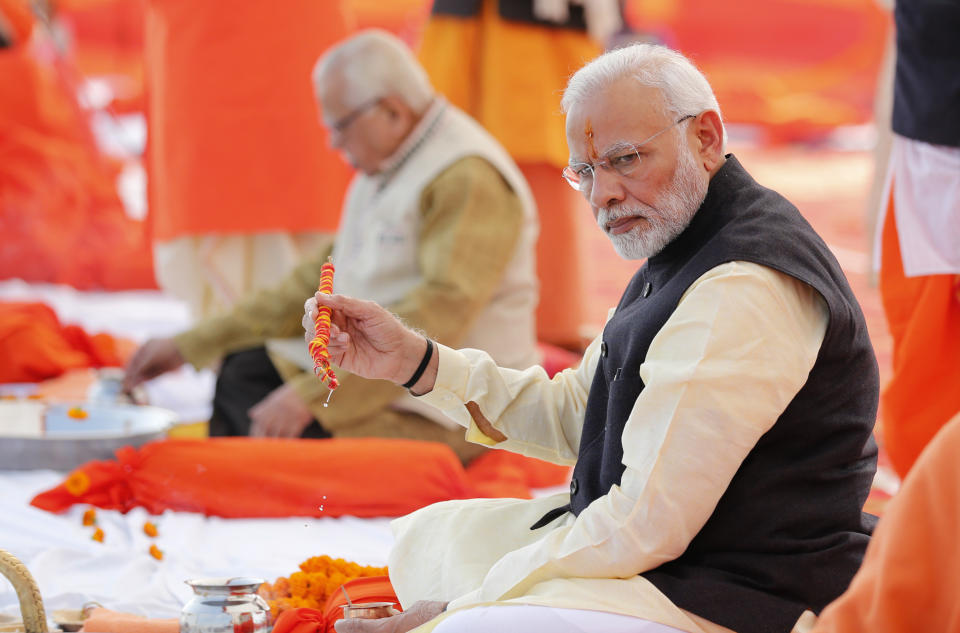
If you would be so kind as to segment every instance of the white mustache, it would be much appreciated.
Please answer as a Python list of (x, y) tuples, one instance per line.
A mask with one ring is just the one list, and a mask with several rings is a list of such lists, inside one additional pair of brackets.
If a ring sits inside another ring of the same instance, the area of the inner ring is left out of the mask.
[(644, 205), (624, 205), (618, 204), (601, 208), (598, 213), (597, 218), (597, 222), (601, 229), (605, 230), (608, 224), (626, 217), (641, 217), (655, 221), (662, 217), (660, 213), (654, 208)]

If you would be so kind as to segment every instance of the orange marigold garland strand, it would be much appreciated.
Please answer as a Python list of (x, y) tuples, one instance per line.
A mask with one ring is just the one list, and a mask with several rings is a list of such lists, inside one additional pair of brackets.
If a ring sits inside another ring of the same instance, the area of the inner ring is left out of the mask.
[[(331, 317), (331, 311), (329, 307), (319, 305), (315, 321), (315, 337), (309, 344), (308, 349), (314, 361), (314, 371), (322, 382), (326, 382), (330, 392), (326, 401), (338, 386), (338, 381), (330, 365), (328, 347), (330, 335)], [(321, 268), (321, 274), (319, 286), (319, 292), (330, 295), (333, 291), (334, 265), (328, 260)], [(325, 401), (324, 406), (328, 406)]]

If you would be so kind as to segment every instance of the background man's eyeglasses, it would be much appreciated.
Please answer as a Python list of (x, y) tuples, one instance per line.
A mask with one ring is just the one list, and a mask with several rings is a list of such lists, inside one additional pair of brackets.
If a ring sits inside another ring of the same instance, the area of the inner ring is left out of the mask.
[(635, 172), (642, 162), (638, 149), (648, 143), (675, 126), (689, 119), (695, 118), (696, 115), (690, 114), (680, 118), (641, 142), (630, 146), (630, 150), (622, 153), (622, 149), (614, 150), (613, 155), (599, 160), (594, 163), (573, 163), (562, 170), (561, 175), (572, 188), (585, 194), (591, 192), (596, 168), (612, 169), (622, 176), (628, 176)]

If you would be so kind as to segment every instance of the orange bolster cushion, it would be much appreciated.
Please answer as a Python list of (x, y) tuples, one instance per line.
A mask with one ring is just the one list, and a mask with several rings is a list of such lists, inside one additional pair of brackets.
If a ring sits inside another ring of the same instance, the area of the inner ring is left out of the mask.
[[(564, 482), (568, 469), (495, 450), (470, 465), (479, 469), (477, 476), (468, 475), (451, 449), (445, 444), (412, 440), (377, 438), (342, 438), (318, 440), (295, 440), (248, 438), (214, 438), (205, 440), (171, 439), (117, 450), (115, 460), (89, 462), (71, 473), (62, 484), (36, 495), (31, 504), (54, 513), (79, 503), (125, 512), (139, 506), (156, 515), (168, 510), (193, 512), (229, 518), (282, 517), (292, 516), (333, 517), (348, 515), (359, 517), (400, 516), (439, 501), (484, 496), (530, 496), (530, 485), (545, 486)], [(501, 468), (490, 468), (498, 461)]]

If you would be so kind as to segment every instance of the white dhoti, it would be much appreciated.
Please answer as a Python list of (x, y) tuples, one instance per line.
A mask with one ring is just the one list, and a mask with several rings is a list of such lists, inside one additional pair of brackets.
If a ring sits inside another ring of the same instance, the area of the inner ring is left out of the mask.
[[(646, 633), (665, 633), (676, 630), (692, 633), (715, 633), (726, 629), (680, 609), (644, 577), (638, 575), (627, 578), (555, 578), (534, 584), (520, 595), (504, 599), (483, 594), (483, 583), (488, 573), (504, 555), (545, 538), (555, 529), (573, 522), (573, 514), (567, 514), (536, 530), (528, 529), (549, 510), (562, 506), (569, 501), (569, 494), (564, 493), (531, 500), (509, 499), (477, 499), (450, 501), (434, 504), (392, 522), (395, 540), (388, 563), (391, 581), (402, 605), (407, 607), (417, 600), (450, 601), (447, 613), (417, 631), (496, 631), (513, 630), (588, 631), (634, 631)], [(516, 617), (529, 622), (529, 626), (519, 626)], [(552, 608), (539, 610), (532, 606)], [(585, 620), (590, 626), (579, 626)]]

